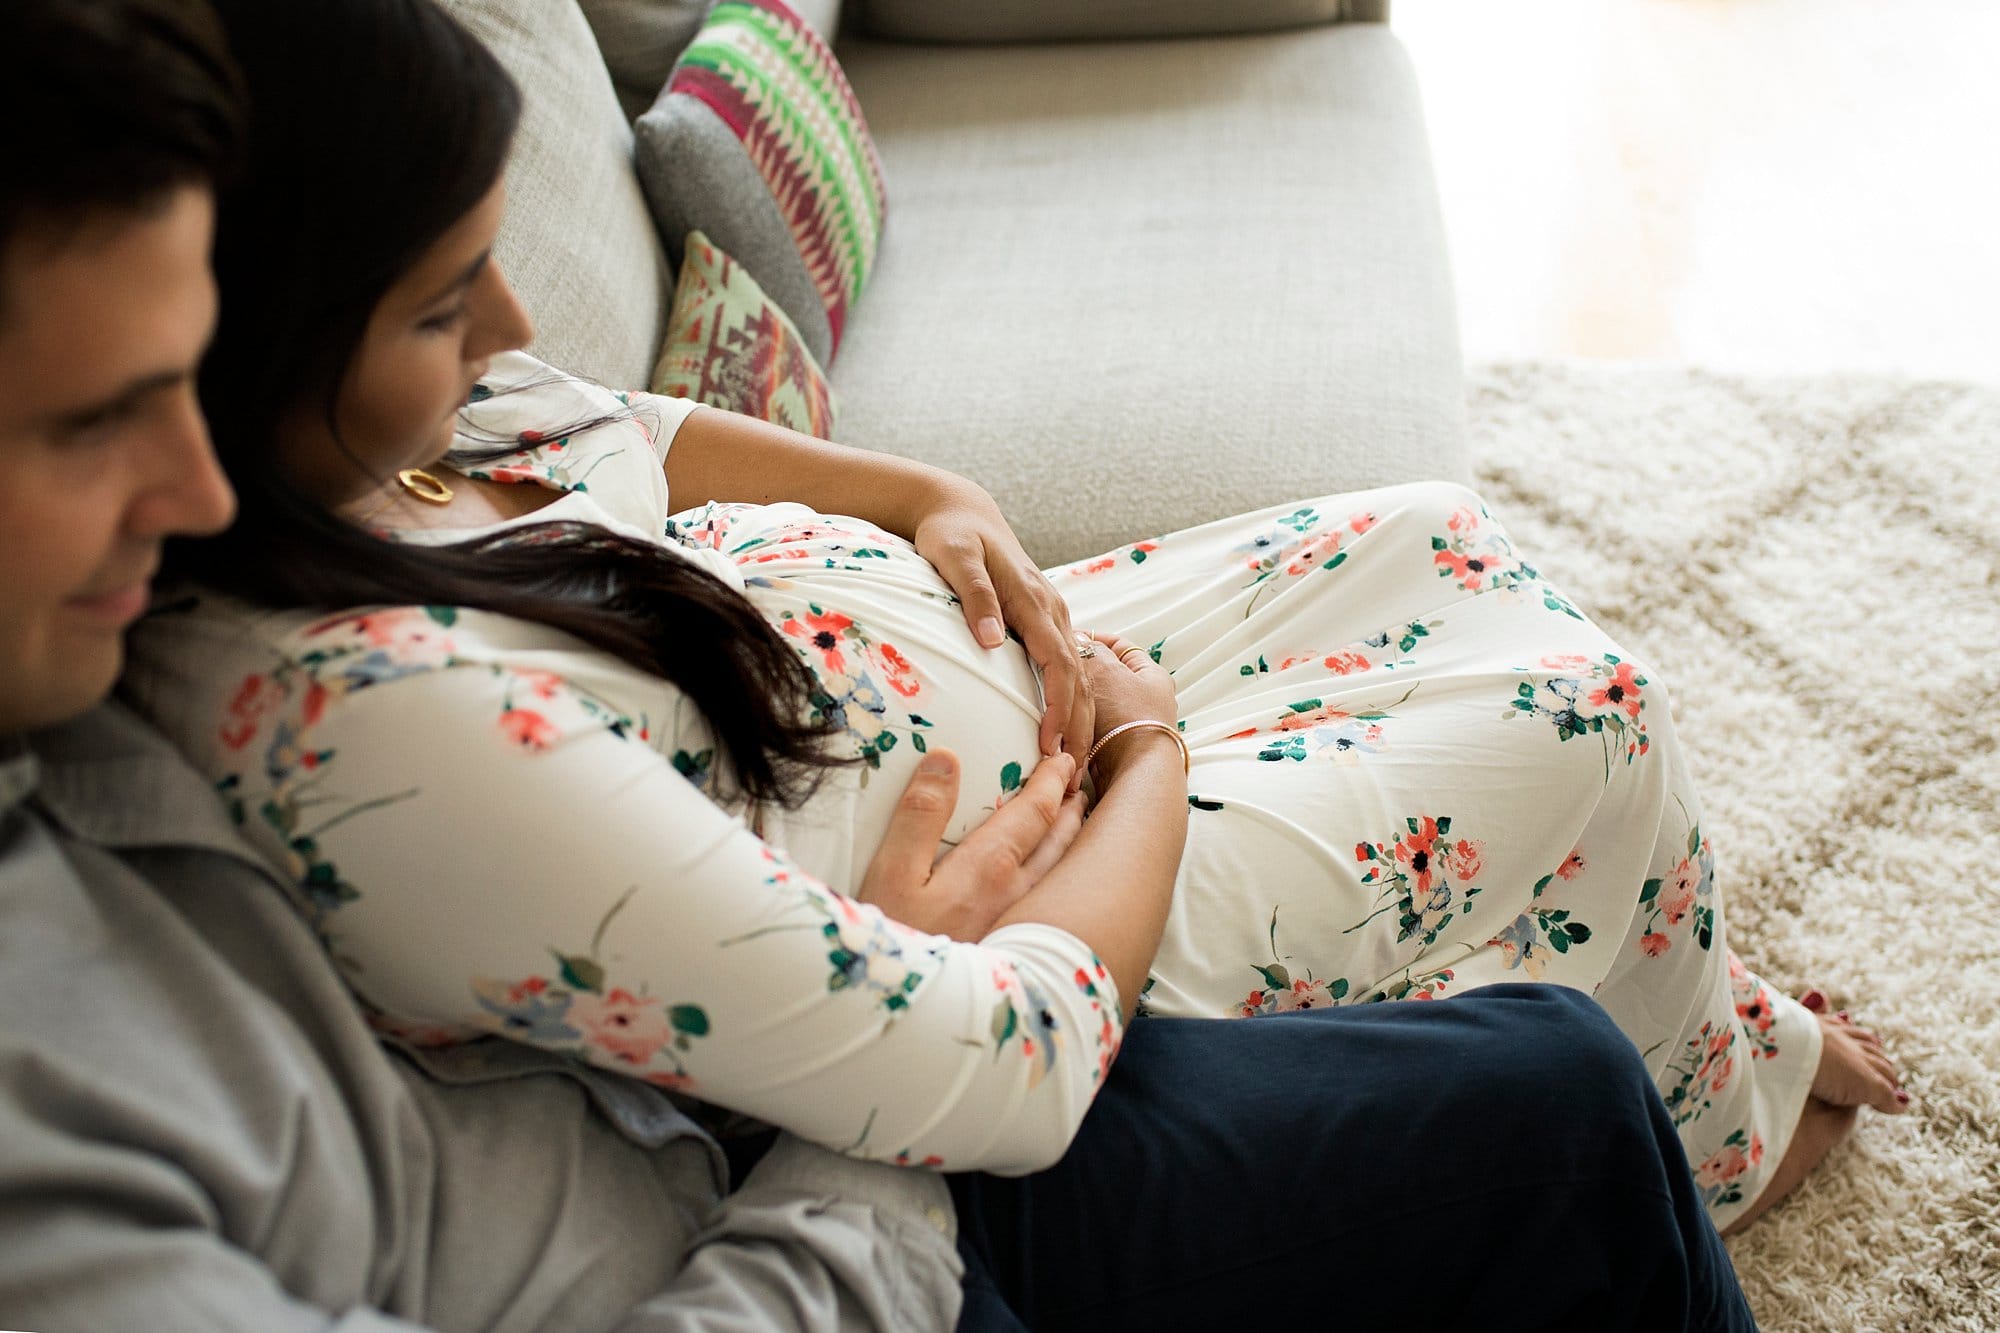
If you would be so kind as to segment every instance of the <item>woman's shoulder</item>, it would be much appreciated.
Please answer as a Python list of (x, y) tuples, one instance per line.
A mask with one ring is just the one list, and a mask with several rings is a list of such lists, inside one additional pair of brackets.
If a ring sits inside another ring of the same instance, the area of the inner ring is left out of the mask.
[(573, 463), (578, 455), (643, 447), (658, 459), (682, 421), (700, 405), (688, 400), (614, 389), (560, 370), (521, 351), (496, 355), (470, 396), (457, 442), (460, 449), (487, 451), (514, 442), (527, 454), (569, 453), (570, 459), (538, 458), (541, 462)]
[(582, 661), (596, 654), (554, 628), (486, 611), (443, 605), (375, 606), (332, 612), (321, 610), (270, 610), (206, 590), (187, 591), (135, 628), (124, 686), (128, 696), (155, 723), (185, 743), (219, 725), (225, 733), (272, 696), (301, 690), (338, 698), (415, 676), (467, 667), (503, 671), (524, 657), (553, 672), (571, 655)]
[(134, 639), (136, 665), (175, 664), (179, 675), (198, 674), (212, 682), (239, 679), (244, 673), (297, 673), (309, 678), (336, 676), (356, 688), (419, 673), (466, 666), (506, 667), (516, 659), (531, 659), (558, 669), (573, 658), (578, 670), (604, 655), (561, 629), (499, 612), (453, 605), (375, 605), (335, 611), (320, 609), (268, 610), (219, 594), (199, 590), (182, 598), (177, 605), (144, 621)]
[(266, 612), (225, 597), (197, 595), (143, 625), (127, 675), (126, 697), (200, 767), (214, 774), (240, 770), (245, 753), (307, 755), (338, 718), (352, 718), (377, 735), (383, 719), (421, 718), (431, 744), (450, 744), (468, 728), (485, 733), (494, 725), (527, 749), (543, 748), (553, 736), (594, 729), (650, 740), (652, 716), (671, 716), (670, 687), (549, 626), (483, 610), (441, 605), (373, 606), (338, 612)]

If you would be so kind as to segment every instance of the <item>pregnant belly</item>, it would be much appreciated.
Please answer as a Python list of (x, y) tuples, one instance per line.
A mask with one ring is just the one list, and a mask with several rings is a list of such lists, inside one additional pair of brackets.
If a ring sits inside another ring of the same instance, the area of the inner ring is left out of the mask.
[(949, 586), (910, 544), (859, 519), (817, 514), (801, 505), (713, 506), (676, 519), (676, 533), (724, 551), (745, 578), (745, 594), (807, 664), (818, 685), (817, 706), (836, 726), (835, 753), (859, 756), (858, 766), (835, 772), (804, 808), (767, 817), (765, 834), (834, 888), (852, 893), (881, 841), (897, 800), (926, 752), (949, 748), (961, 759), (961, 788), (945, 839), (955, 843), (1006, 801), (1037, 763), (1041, 694), (1036, 673), (1018, 642), (987, 650), (974, 640)]

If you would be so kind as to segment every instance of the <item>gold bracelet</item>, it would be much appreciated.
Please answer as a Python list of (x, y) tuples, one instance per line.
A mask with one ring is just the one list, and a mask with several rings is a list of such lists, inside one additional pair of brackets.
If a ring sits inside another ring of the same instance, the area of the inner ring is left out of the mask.
[(1093, 746), (1085, 758), (1084, 767), (1088, 769), (1099, 753), (1109, 742), (1123, 733), (1137, 729), (1155, 729), (1165, 732), (1173, 739), (1181, 751), (1184, 767), (1184, 776), (1191, 775), (1191, 754), (1184, 738), (1175, 724), (1153, 719), (1140, 719), (1121, 724), (1106, 732)]

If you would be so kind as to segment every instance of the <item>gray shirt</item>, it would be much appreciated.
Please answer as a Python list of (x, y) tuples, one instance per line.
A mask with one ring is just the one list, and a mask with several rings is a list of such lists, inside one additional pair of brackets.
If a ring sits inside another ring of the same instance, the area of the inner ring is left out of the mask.
[(0, 1328), (60, 1330), (526, 1329), (948, 1329), (960, 1303), (950, 1199), (935, 1175), (851, 1161), (785, 1136), (732, 1195), (717, 1144), (658, 1091), (493, 1039), (443, 1053), (391, 1049), (370, 1031), (311, 932), (251, 858), (204, 782), (158, 737), (114, 704), (66, 727), (0, 745)]

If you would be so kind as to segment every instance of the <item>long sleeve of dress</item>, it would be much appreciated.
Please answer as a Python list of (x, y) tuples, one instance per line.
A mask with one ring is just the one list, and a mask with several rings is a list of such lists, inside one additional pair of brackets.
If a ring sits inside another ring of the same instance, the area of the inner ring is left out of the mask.
[[(826, 887), (704, 795), (649, 739), (649, 727), (549, 671), (465, 656), (459, 638), (508, 634), (517, 623), (477, 613), (405, 608), (343, 618), (304, 633), (280, 667), (244, 680), (225, 712), (217, 753), (219, 785), (251, 837), (288, 868), (356, 991), (408, 1036), (492, 1031), (589, 1060), (757, 1117), (833, 1149), (869, 1159), (1000, 1172), (1035, 1171), (1062, 1155), (1112, 1058), (1121, 1033), (1113, 982), (1080, 940), (1054, 927), (1013, 925), (974, 945), (920, 933)], [(553, 666), (590, 655), (578, 648), (541, 655)]]

